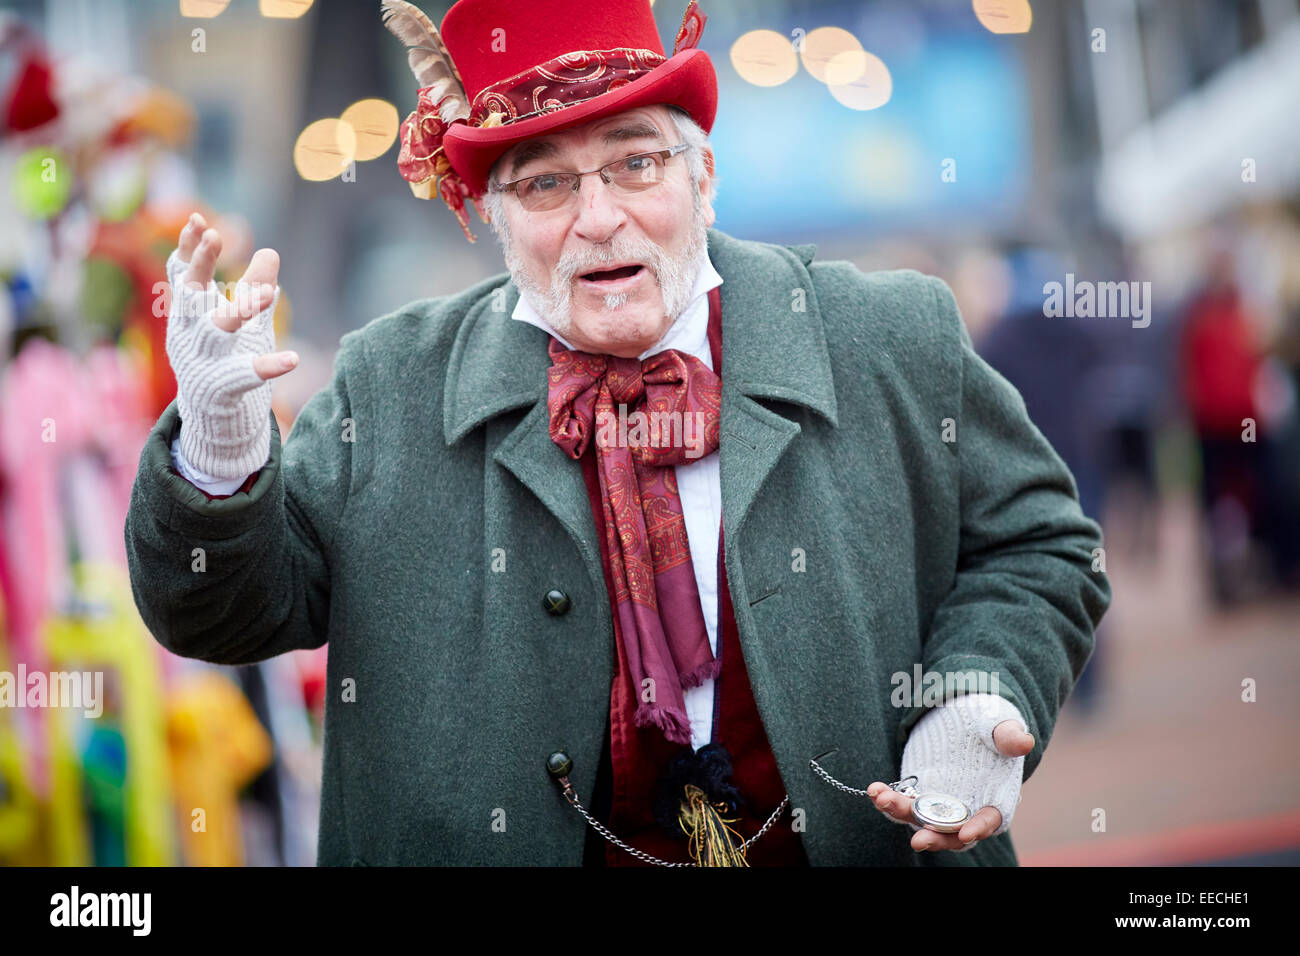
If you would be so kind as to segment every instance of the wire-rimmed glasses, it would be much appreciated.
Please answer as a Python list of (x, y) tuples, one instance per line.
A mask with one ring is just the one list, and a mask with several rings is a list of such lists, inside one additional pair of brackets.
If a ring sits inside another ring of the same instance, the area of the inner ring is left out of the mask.
[(618, 192), (629, 194), (642, 192), (664, 182), (668, 160), (690, 148), (688, 143), (667, 148), (631, 155), (610, 163), (598, 169), (585, 172), (558, 172), (535, 175), (504, 184), (494, 184), (492, 188), (499, 192), (514, 192), (524, 209), (531, 212), (543, 212), (555, 210), (568, 203), (577, 195), (582, 177), (598, 173), (604, 182)]

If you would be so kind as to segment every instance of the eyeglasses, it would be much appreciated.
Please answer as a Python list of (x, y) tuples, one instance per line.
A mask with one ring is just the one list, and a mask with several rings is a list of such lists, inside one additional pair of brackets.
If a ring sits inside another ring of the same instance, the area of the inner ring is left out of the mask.
[(689, 144), (680, 144), (671, 148), (632, 155), (587, 172), (561, 172), (536, 175), (505, 184), (494, 184), (493, 189), (498, 192), (514, 192), (524, 209), (531, 212), (542, 212), (555, 210), (569, 203), (577, 195), (582, 177), (598, 173), (603, 181), (617, 192), (630, 194), (644, 191), (664, 182), (667, 160), (690, 148)]

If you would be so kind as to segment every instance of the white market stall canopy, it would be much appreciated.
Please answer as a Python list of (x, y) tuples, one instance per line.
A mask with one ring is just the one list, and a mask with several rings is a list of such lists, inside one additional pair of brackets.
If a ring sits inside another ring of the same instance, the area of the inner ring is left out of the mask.
[(1161, 114), (1120, 141), (1100, 162), (1096, 186), (1101, 214), (1128, 239), (1138, 239), (1205, 222), (1226, 208), (1293, 196), (1300, 190), (1300, 18), (1295, 19)]

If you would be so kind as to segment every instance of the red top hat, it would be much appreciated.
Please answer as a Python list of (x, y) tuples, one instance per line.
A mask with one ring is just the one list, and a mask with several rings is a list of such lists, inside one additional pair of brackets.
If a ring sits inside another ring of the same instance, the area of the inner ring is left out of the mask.
[(611, 114), (655, 104), (673, 104), (685, 109), (706, 132), (711, 131), (717, 108), (717, 79), (709, 56), (695, 47), (706, 20), (695, 0), (690, 0), (670, 58), (665, 55), (648, 0), (460, 0), (445, 14), (441, 34), (423, 13), (403, 0), (383, 0), (384, 23), (408, 46), (411, 67), (421, 85), (416, 108), (401, 125), (399, 168), (417, 196), (428, 199), (436, 193), (452, 209), (471, 243), (464, 203), (468, 199), (487, 222), (478, 200), (485, 193), (491, 165), (513, 145)]

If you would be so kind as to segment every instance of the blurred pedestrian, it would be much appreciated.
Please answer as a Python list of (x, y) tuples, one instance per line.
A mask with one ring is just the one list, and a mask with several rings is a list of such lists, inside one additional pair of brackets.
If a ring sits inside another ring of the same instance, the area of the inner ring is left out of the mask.
[(1201, 500), (1209, 532), (1210, 577), (1213, 596), (1221, 604), (1235, 603), (1243, 594), (1250, 541), (1260, 531), (1262, 514), (1261, 453), (1259, 411), (1254, 390), (1261, 368), (1262, 353), (1243, 305), (1229, 252), (1220, 249), (1211, 256), (1206, 285), (1190, 300), (1183, 326), (1180, 351), (1182, 391), (1199, 447), (1201, 462)]

